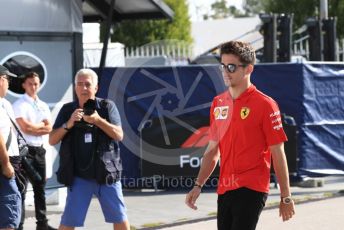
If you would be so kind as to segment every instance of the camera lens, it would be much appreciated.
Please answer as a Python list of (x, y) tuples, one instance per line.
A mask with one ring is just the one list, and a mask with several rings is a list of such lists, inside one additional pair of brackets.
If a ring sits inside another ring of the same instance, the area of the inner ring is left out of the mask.
[(84, 114), (88, 116), (93, 114), (95, 110), (86, 108), (84, 108)]
[(95, 100), (91, 99), (89, 99), (84, 103), (83, 110), (84, 110), (84, 114), (88, 116), (93, 114), (94, 113), (96, 108), (96, 104)]

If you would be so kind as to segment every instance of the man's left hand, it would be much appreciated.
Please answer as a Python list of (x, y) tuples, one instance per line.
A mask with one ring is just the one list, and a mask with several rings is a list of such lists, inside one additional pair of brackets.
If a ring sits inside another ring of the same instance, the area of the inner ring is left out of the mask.
[(295, 216), (295, 210), (294, 201), (290, 201), (292, 202), (288, 204), (286, 204), (282, 202), (280, 202), (279, 211), (279, 216), (281, 216), (283, 220), (283, 221), (287, 221), (293, 217), (294, 214)]
[(96, 125), (97, 123), (101, 118), (97, 112), (96, 110), (94, 113), (88, 116), (89, 115), (83, 115), (84, 122), (85, 120), (88, 123)]

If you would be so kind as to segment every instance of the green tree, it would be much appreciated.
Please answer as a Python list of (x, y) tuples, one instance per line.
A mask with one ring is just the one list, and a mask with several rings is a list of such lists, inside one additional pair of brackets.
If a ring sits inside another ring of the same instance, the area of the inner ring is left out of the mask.
[(267, 0), (244, 0), (243, 3), (243, 9), (246, 16), (251, 16), (256, 15), (265, 11), (266, 5)]
[(267, 0), (265, 7), (265, 12), (282, 13), (290, 14), (294, 14), (293, 25), (294, 23), (294, 28), (300, 28), (305, 22), (306, 18), (317, 16), (319, 1), (320, 0), (301, 0), (303, 1), (297, 0)]
[(211, 18), (216, 19), (221, 19), (229, 17), (231, 14), (230, 15), (230, 10), (226, 5), (226, 1), (224, 0), (219, 0), (221, 1), (217, 1), (212, 4), (211, 3), (211, 8), (214, 12), (212, 16), (211, 14)]
[(234, 6), (231, 6), (227, 7), (226, 2), (226, 0), (217, 0), (217, 1), (212, 4), (211, 3), (211, 8), (212, 14), (205, 14), (203, 17), (204, 20), (213, 19), (222, 19), (230, 17), (230, 16), (235, 17), (242, 17), (247, 16)]
[(247, 17), (247, 15), (242, 12), (242, 11), (238, 9), (234, 6), (230, 6), (229, 8), (231, 16), (232, 15), (234, 15), (232, 16), (236, 18), (241, 17)]
[[(174, 12), (174, 17), (172, 21), (169, 21), (165, 19), (159, 20), (125, 20), (119, 23), (114, 26), (114, 32), (111, 38), (112, 41), (119, 42), (124, 44), (129, 47), (132, 46), (139, 46), (159, 40), (166, 40), (173, 39), (183, 41), (190, 43), (192, 42), (191, 33), (191, 23), (188, 14), (188, 7), (185, 0), (163, 0)], [(101, 36), (103, 36), (104, 26), (101, 26)]]
[(339, 38), (344, 38), (344, 17), (342, 16), (344, 11), (344, 1), (342, 0), (333, 0), (329, 1), (329, 16), (337, 16), (337, 33)]
[[(294, 13), (294, 19), (293, 21), (294, 25), (294, 29), (299, 28), (304, 25), (307, 18), (312, 17), (319, 17), (320, 0), (301, 0), (303, 1), (297, 0), (265, 0), (264, 10), (265, 12), (282, 13)], [(344, 17), (341, 16), (344, 9), (344, 0), (332, 0), (328, 1), (329, 7), (328, 6), (329, 12), (329, 17), (337, 17), (337, 33), (339, 38), (344, 38)]]

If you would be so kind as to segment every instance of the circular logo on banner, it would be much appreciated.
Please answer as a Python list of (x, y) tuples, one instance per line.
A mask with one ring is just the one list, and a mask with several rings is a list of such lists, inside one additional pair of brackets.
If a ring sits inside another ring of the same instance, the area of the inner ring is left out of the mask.
[(208, 142), (209, 113), (212, 100), (214, 96), (224, 91), (224, 86), (218, 66), (208, 66), (204, 68), (201, 66), (171, 66), (147, 67), (142, 61), (139, 66), (128, 68), (117, 68), (112, 77), (108, 92), (108, 98), (115, 101), (121, 115), (122, 124), (125, 134), (124, 140), (122, 142), (125, 147), (145, 161), (163, 165), (176, 165), (180, 164), (180, 156), (184, 153), (191, 156), (199, 153), (201, 148), (203, 154)]
[(26, 74), (33, 71), (37, 73), (40, 78), (41, 86), (39, 90), (43, 88), (47, 80), (47, 73), (46, 68), (42, 60), (38, 58), (38, 57), (31, 53), (22, 51), (18, 51), (8, 55), (0, 61), (2, 65), (9, 69), (11, 72), (16, 74), (19, 78), (13, 78), (9, 87), (9, 93), (17, 97), (25, 92), (21, 85), (23, 79)]

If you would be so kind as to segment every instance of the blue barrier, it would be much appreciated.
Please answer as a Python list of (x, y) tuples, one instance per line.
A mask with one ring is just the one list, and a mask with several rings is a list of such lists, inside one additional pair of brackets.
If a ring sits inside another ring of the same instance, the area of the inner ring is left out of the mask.
[[(210, 104), (214, 96), (225, 90), (220, 71), (213, 65), (202, 65), (203, 66), (167, 67), (109, 68), (104, 70), (100, 83), (98, 96), (115, 100), (121, 114), (125, 137), (121, 147), (121, 152), (124, 168), (123, 176), (127, 178), (136, 178), (165, 173), (169, 177), (198, 175), (199, 157), (204, 149), (204, 144), (206, 140)], [(262, 91), (276, 100), (280, 107), (281, 112), (294, 117), (299, 132), (298, 139), (298, 155), (300, 159), (298, 166), (299, 173), (309, 175), (320, 174), (324, 175), (335, 174), (344, 174), (344, 64), (314, 64), (297, 63), (293, 64), (256, 64), (252, 77), (252, 82)], [(194, 145), (190, 146), (190, 140)]]

